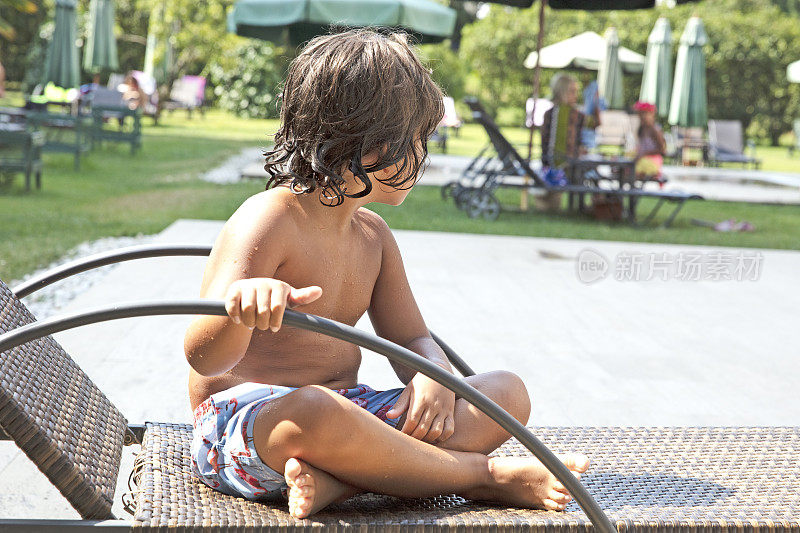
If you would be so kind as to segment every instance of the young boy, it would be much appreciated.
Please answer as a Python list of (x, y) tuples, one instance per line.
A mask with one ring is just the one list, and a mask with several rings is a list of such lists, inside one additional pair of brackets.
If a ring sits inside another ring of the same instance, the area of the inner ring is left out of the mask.
[[(571, 498), (564, 487), (534, 458), (491, 458), (486, 457), (509, 437), (497, 424), (435, 381), (399, 365), (393, 368), (406, 387), (379, 393), (356, 381), (361, 356), (358, 347), (319, 334), (280, 326), (286, 306), (352, 325), (367, 311), (377, 334), (407, 348), (450, 371), (446, 357), (429, 334), (407, 282), (397, 244), (383, 219), (362, 207), (371, 201), (399, 206), (416, 180), (427, 152), (426, 143), (443, 114), (442, 94), (401, 35), (360, 30), (314, 38), (293, 62), (284, 85), (280, 127), (265, 167), (271, 176), (267, 191), (249, 198), (226, 223), (209, 258), (201, 288), (203, 297), (224, 298), (229, 317), (199, 316), (186, 332), (185, 349), (191, 368), (189, 391), (195, 420), (192, 456), (195, 474), (208, 485), (224, 493), (259, 499), (285, 493), (291, 514), (300, 519), (364, 490), (411, 498), (453, 493), (472, 498), (528, 507), (562, 510)], [(519, 377), (505, 371), (467, 377), (467, 381), (526, 424), (530, 409), (529, 396)], [(578, 454), (562, 457), (577, 476), (588, 468), (588, 459)]]

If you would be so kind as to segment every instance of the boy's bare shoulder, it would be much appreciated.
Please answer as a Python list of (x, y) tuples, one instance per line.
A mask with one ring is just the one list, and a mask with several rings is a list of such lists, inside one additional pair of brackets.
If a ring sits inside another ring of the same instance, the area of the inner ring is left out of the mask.
[(362, 229), (364, 230), (368, 237), (372, 238), (381, 243), (385, 243), (387, 238), (393, 239), (391, 231), (388, 225), (382, 217), (376, 213), (366, 208), (362, 207), (356, 212), (356, 220)]
[(292, 231), (298, 229), (295, 215), (297, 210), (292, 199), (293, 193), (277, 189), (271, 189), (252, 196), (245, 201), (231, 217), (226, 225), (239, 232), (260, 234), (269, 231)]
[(236, 249), (241, 251), (254, 250), (261, 252), (255, 255), (269, 254), (282, 253), (284, 245), (296, 237), (298, 233), (296, 209), (291, 197), (292, 192), (275, 189), (270, 189), (250, 197), (241, 205), (225, 224), (217, 244), (229, 250)]

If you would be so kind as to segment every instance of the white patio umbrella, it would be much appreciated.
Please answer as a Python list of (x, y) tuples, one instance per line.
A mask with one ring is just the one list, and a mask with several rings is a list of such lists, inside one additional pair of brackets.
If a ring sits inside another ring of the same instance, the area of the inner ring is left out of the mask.
[(800, 59), (788, 65), (787, 70), (787, 75), (788, 81), (796, 83), (800, 83)]
[[(587, 31), (563, 41), (541, 48), (540, 68), (598, 71), (606, 50), (606, 42), (604, 38), (595, 32)], [(619, 60), (624, 73), (642, 73), (646, 57), (620, 45), (618, 52)], [(524, 63), (524, 67), (532, 69), (536, 67), (537, 53), (534, 51), (529, 54)]]

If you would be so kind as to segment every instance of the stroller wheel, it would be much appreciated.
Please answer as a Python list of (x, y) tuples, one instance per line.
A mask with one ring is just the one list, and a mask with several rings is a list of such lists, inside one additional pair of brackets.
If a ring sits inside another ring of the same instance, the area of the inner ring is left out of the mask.
[(440, 190), (441, 198), (446, 201), (450, 197), (455, 197), (455, 191), (460, 187), (461, 187), (459, 183), (455, 181), (450, 181), (442, 186)]
[(467, 203), (466, 208), (467, 215), (472, 218), (482, 217), (487, 220), (493, 221), (498, 218), (500, 210), (500, 203), (492, 193), (485, 191), (481, 191), (472, 195)]
[(457, 209), (465, 209), (471, 198), (475, 193), (474, 189), (467, 187), (460, 186), (454, 187), (453, 196)]

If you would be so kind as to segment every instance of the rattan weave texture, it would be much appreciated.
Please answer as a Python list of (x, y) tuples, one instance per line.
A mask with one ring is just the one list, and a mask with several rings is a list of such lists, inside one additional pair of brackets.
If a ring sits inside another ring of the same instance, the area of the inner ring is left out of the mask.
[[(592, 458), (592, 468), (582, 479), (591, 493), (621, 531), (714, 533), (719, 531), (764, 532), (800, 532), (800, 428), (568, 428), (542, 427), (531, 428), (554, 453), (581, 451)], [(312, 531), (506, 531), (567, 532), (592, 531), (591, 525), (574, 502), (562, 513), (509, 508), (467, 501), (454, 495), (423, 499), (401, 499), (370, 494), (353, 498), (314, 516), (312, 520), (297, 521), (287, 514), (285, 504), (271, 504), (227, 496), (206, 487), (191, 476), (189, 453), (192, 426), (176, 424), (148, 424), (143, 449), (138, 459), (142, 464), (134, 521), (138, 529), (180, 528), (184, 531), (212, 531), (233, 527), (237, 531), (285, 531), (289, 527)], [(531, 455), (513, 439), (497, 452), (506, 455)]]
[[(127, 421), (108, 399), (53, 338), (48, 336), (0, 354), (0, 426), (52, 482), (84, 518), (104, 519), (111, 517), (111, 509)], [(33, 322), (35, 318), (4, 283), (0, 280), (0, 334)]]

